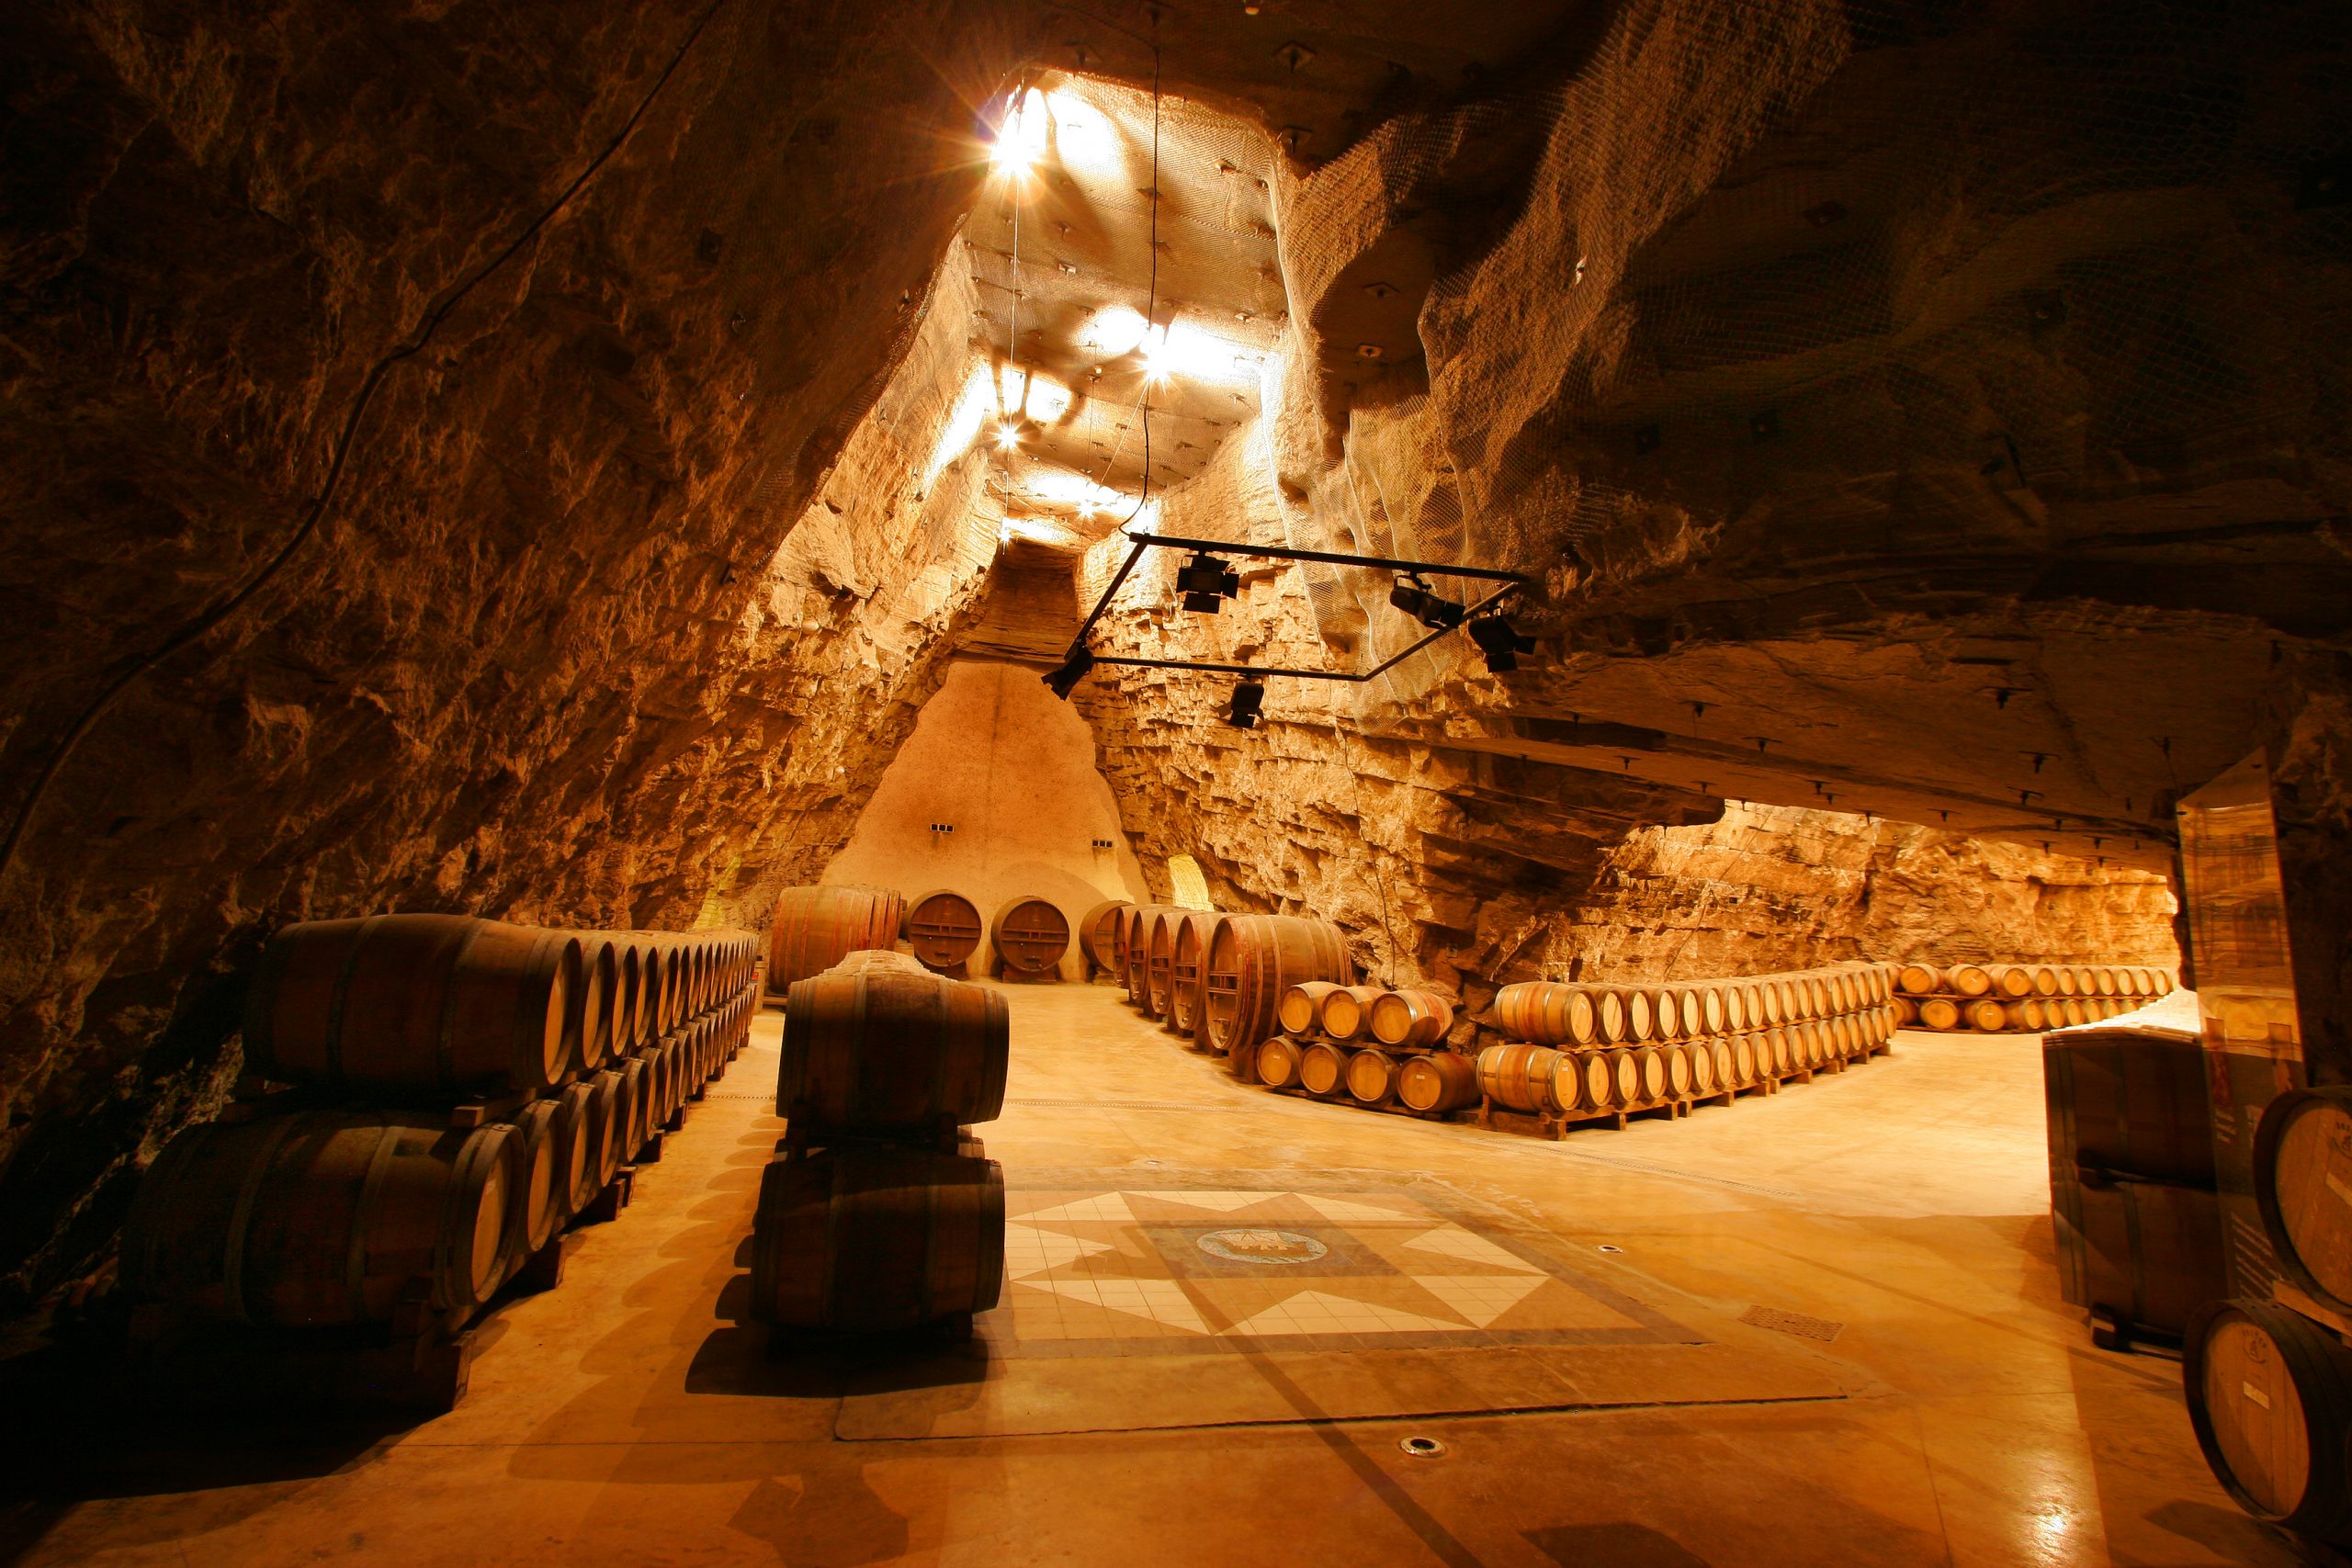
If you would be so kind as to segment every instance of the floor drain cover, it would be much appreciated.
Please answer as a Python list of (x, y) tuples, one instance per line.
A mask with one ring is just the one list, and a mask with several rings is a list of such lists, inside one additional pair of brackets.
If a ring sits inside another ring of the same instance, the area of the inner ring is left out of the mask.
[(1428, 1458), (1441, 1456), (1446, 1452), (1446, 1447), (1440, 1439), (1423, 1436), (1413, 1436), (1401, 1439), (1398, 1446), (1407, 1454), (1415, 1457)]
[(1827, 1342), (1836, 1339), (1845, 1326), (1842, 1323), (1821, 1319), (1805, 1314), (1757, 1305), (1750, 1307), (1741, 1314), (1739, 1321), (1753, 1325)]

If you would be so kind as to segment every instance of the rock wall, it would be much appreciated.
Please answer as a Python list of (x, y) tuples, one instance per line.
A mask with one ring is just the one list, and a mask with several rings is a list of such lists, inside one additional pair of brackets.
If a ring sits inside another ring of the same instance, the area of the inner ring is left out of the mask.
[[(0, 808), (30, 818), (0, 888), (0, 1303), (58, 1277), (109, 1235), (139, 1160), (233, 1076), (241, 976), (265, 932), (286, 920), (401, 907), (595, 924), (665, 925), (751, 909), (831, 853), (932, 683), (991, 538), (967, 540), (972, 465), (916, 484), (905, 453), (937, 435), (945, 359), (963, 355), (970, 298), (932, 279), (977, 182), (968, 112), (1026, 51), (997, 6), (909, 1), (839, 15), (737, 6), (515, 4), (421, 10), (288, 3), (222, 16), (162, 0), (89, 0), (7, 9), (0, 59), (13, 108), (0, 277), (0, 513), (11, 518)], [(907, 360), (896, 430), (851, 437)], [(100, 693), (128, 678), (42, 790), (37, 780)]]

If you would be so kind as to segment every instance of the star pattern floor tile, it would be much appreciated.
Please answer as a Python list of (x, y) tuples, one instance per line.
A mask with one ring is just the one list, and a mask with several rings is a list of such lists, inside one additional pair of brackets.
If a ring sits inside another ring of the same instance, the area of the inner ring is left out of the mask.
[(1653, 1310), (1577, 1272), (1474, 1209), (1431, 1190), (1339, 1184), (1312, 1189), (1202, 1183), (1125, 1188), (1082, 1184), (1077, 1172), (1055, 1172), (1008, 1194), (1005, 1300), (984, 1321), (993, 1353), (1005, 1356), (1184, 1355), (1249, 1350), (1693, 1343), (1696, 1337)]

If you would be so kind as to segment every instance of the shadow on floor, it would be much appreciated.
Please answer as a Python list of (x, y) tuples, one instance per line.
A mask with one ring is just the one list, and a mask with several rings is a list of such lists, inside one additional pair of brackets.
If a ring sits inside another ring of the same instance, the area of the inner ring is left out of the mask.
[[(989, 1379), (993, 1359), (985, 1335), (961, 1339), (927, 1328), (858, 1336), (803, 1336), (778, 1341), (768, 1325), (751, 1320), (750, 1274), (741, 1272), (720, 1288), (714, 1314), (722, 1321), (695, 1348), (683, 1385), (688, 1393), (786, 1398), (838, 1397), (848, 1392), (870, 1393), (922, 1390), (950, 1391), (950, 1408), (971, 1402), (952, 1398), (952, 1390), (976, 1390)], [(739, 1262), (748, 1256), (748, 1239), (738, 1252)]]
[(1611, 1568), (1709, 1568), (1707, 1562), (1671, 1538), (1644, 1524), (1625, 1522), (1557, 1527), (1524, 1532), (1524, 1539), (1556, 1562), (1573, 1568), (1607, 1564)]

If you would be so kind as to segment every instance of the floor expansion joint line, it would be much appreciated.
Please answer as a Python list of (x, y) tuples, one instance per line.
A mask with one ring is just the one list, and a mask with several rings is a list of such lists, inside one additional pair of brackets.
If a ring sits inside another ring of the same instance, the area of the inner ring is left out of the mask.
[(1791, 1190), (1704, 1173), (1679, 1169), (1634, 1158), (1602, 1155), (1564, 1148), (1560, 1152), (1567, 1157), (1589, 1163), (1651, 1175), (1681, 1179), (1743, 1191), (1784, 1201), (1809, 1202), (1815, 1201), (1806, 1195)]
[(1093, 1426), (1035, 1431), (842, 1437), (837, 1428), (831, 1440), (846, 1445), (969, 1442), (1131, 1434), (1144, 1436), (1253, 1429), (1280, 1429), (1389, 1425), (1413, 1422), (1498, 1420), (1551, 1416), (1589, 1416), (1663, 1410), (1726, 1410), (1849, 1403), (1855, 1396), (1843, 1393), (1720, 1400), (1653, 1400), (1600, 1404), (1567, 1403), (1502, 1409), (1478, 1408), (1371, 1415), (1254, 1418), (1145, 1427)]

